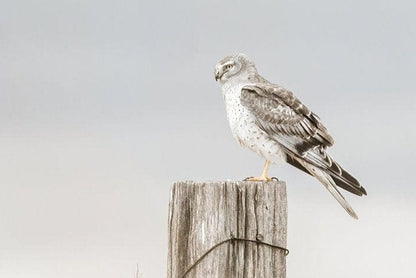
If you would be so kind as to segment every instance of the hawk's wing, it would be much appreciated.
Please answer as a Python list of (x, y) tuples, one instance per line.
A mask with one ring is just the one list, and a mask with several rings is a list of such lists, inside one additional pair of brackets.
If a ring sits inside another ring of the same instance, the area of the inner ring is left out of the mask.
[(278, 142), (287, 150), (289, 163), (315, 176), (303, 162), (307, 162), (308, 164), (324, 171), (332, 177), (337, 185), (349, 191), (358, 195), (366, 194), (364, 188), (360, 185), (358, 181), (347, 172), (328, 155), (325, 150), (327, 147), (332, 146), (334, 142), (332, 138), (325, 127), (320, 121), (318, 116), (312, 112), (295, 97), (293, 93), (277, 85), (269, 84), (256, 84), (243, 86), (241, 96), (241, 103), (251, 111), (256, 117), (258, 126), (267, 133), (272, 138)]
[(278, 141), (297, 155), (302, 156), (308, 151), (316, 147), (320, 147), (325, 148), (333, 145), (334, 142), (327, 130), (320, 121), (317, 115), (313, 113), (296, 98), (293, 93), (277, 85), (250, 85), (242, 88), (241, 101), (244, 106), (248, 107), (251, 112), (255, 115), (261, 128), (273, 137), (277, 137)]

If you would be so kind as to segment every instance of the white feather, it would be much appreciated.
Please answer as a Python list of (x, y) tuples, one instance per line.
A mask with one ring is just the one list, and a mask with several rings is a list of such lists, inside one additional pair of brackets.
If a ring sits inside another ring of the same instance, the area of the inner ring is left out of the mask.
[(257, 153), (267, 160), (269, 160), (273, 163), (281, 163), (286, 161), (286, 154), (279, 144), (263, 131), (256, 123), (256, 118), (249, 109), (241, 104), (241, 89), (248, 83), (244, 83), (237, 79), (238, 80), (231, 80), (222, 86), (223, 97), (226, 105), (227, 116), (232, 133), (237, 142), (242, 146), (246, 147)]

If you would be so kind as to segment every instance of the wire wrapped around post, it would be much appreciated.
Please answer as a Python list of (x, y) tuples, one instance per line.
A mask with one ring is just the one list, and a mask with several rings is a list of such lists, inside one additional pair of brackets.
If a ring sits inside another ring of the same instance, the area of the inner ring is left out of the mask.
[(198, 264), (212, 251), (216, 248), (226, 243), (231, 243), (231, 244), (235, 241), (256, 243), (257, 244), (261, 244), (265, 245), (269, 247), (278, 249), (284, 252), (285, 256), (289, 255), (289, 250), (285, 248), (279, 246), (266, 243), (258, 239), (254, 240), (240, 238), (236, 238), (232, 233), (230, 237), (231, 238), (229, 238), (218, 243), (213, 246), (209, 249), (196, 260), (193, 264), (188, 267), (184, 274), (179, 277), (184, 278), (185, 278), (188, 273)]

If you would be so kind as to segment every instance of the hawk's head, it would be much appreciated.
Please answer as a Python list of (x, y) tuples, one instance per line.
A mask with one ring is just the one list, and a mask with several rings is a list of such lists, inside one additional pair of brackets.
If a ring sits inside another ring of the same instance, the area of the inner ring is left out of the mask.
[(228, 56), (219, 61), (215, 68), (215, 79), (221, 83), (223, 83), (229, 80), (237, 77), (242, 78), (248, 78), (249, 74), (253, 72), (253, 69), (257, 73), (256, 69), (254, 65), (248, 58), (245, 54), (241, 53), (233, 56)]

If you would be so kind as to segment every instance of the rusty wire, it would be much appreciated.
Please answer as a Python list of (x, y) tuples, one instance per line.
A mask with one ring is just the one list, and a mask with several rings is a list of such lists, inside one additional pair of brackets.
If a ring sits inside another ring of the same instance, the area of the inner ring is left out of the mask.
[(190, 265), (184, 273), (179, 277), (183, 278), (197, 265), (211, 252), (218, 247), (228, 242), (234, 243), (232, 242), (236, 241), (245, 242), (249, 242), (267, 246), (273, 248), (278, 249), (282, 251), (284, 251), (284, 255), (286, 256), (289, 254), (289, 250), (283, 247), (264, 242), (262, 240), (260, 237), (256, 237), (256, 240), (241, 238), (235, 237), (232, 233), (229, 238), (222, 241), (214, 245), (200, 256), (194, 263)]

